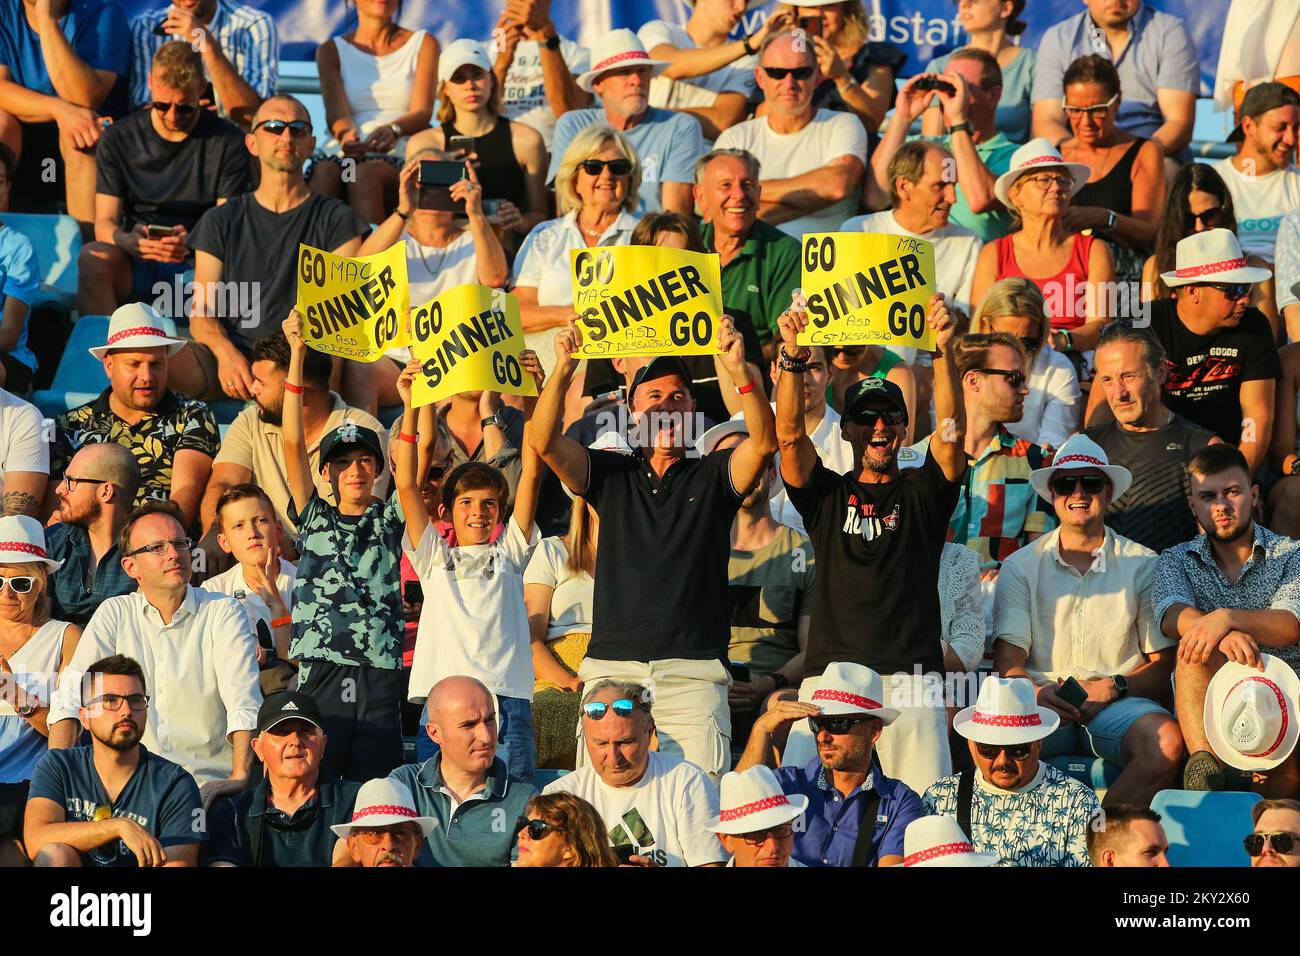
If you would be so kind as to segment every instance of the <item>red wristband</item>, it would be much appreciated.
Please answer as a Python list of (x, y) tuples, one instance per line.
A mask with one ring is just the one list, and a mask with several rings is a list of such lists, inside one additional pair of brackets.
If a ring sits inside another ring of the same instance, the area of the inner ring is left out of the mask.
[(284, 383), (284, 389), (289, 392), (295, 394), (302, 394), (304, 390), (303, 386), (292, 384), (286, 380)]
[(404, 433), (399, 433), (399, 439), (406, 442), (414, 444), (417, 443), (417, 436)]
[(273, 628), (277, 628), (283, 626), (291, 624), (292, 619), (290, 615), (286, 615), (275, 619), (270, 622), (270, 626)]
[(743, 395), (748, 394), (754, 390), (756, 386), (755, 382), (751, 382), (744, 386), (734, 386), (737, 393)]

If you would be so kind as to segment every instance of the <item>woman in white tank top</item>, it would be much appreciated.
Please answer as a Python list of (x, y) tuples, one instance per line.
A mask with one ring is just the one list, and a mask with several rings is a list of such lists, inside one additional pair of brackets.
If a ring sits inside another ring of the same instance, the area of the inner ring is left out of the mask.
[(317, 64), (331, 137), (313, 157), (307, 171), (310, 188), (324, 195), (345, 199), (366, 221), (378, 224), (395, 205), (398, 175), (407, 136), (428, 127), (432, 113), (434, 83), (439, 52), (438, 40), (424, 30), (408, 31), (394, 23), (400, 0), (357, 0), (358, 25), (356, 30), (321, 44), (317, 52)]

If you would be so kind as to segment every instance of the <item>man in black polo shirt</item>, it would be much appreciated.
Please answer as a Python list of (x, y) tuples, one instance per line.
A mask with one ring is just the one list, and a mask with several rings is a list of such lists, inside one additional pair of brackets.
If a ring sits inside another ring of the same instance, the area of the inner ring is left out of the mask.
[[(948, 352), (954, 325), (941, 293), (931, 299), (928, 322), (935, 335), (934, 402), (937, 425), (923, 465), (900, 472), (897, 456), (906, 435), (907, 411), (901, 392), (893, 383), (869, 377), (847, 391), (840, 432), (852, 447), (857, 470), (842, 475), (825, 468), (805, 430), (803, 376), (812, 349), (796, 345), (797, 334), (808, 324), (807, 312), (793, 309), (782, 314), (776, 403), (781, 472), (790, 500), (802, 517), (818, 561), (801, 699), (808, 701), (821, 673), (833, 661), (848, 661), (866, 666), (885, 676), (885, 705), (901, 712), (879, 750), (884, 774), (910, 783), (936, 780), (952, 771), (942, 690), (943, 660), (938, 585), (941, 552), (967, 466), (964, 447), (965, 417), (958, 371)], [(813, 759), (793, 730), (785, 757), (786, 763)]]
[(735, 448), (699, 457), (687, 444), (685, 424), (694, 410), (689, 373), (681, 359), (661, 355), (637, 371), (628, 393), (628, 410), (635, 422), (630, 439), (632, 455), (590, 450), (559, 433), (562, 402), (577, 364), (581, 335), (573, 323), (556, 337), (556, 366), (536, 406), (529, 437), (544, 460), (571, 491), (585, 496), (600, 516), (591, 643), (578, 675), (587, 685), (603, 678), (637, 682), (652, 689), (661, 751), (684, 757), (717, 777), (728, 768), (730, 758), (729, 675), (723, 663), (730, 637), (728, 565), (732, 522), (745, 496), (757, 483), (776, 451), (773, 415), (744, 358), (742, 338), (728, 317), (720, 320), (717, 343), (722, 363), (736, 384), (749, 437)]
[(293, 690), (267, 696), (258, 712), (257, 734), (252, 741), (252, 748), (264, 766), (264, 777), (255, 788), (217, 801), (209, 813), (207, 863), (214, 866), (330, 867), (336, 859), (350, 860), (345, 843), (337, 839), (329, 827), (350, 821), (360, 783), (320, 776), (321, 759), (326, 741), (316, 700), (309, 695)]

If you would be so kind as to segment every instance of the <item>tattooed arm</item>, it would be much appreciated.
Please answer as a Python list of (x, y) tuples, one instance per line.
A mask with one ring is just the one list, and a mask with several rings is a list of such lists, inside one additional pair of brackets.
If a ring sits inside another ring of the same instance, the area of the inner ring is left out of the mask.
[(48, 480), (48, 474), (36, 472), (10, 472), (4, 475), (5, 489), (3, 499), (4, 515), (27, 515), (38, 519)]

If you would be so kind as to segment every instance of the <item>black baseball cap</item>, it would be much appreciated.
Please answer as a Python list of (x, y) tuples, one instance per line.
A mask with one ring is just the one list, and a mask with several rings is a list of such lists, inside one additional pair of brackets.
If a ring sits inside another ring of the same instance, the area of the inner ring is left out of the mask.
[(1300, 106), (1300, 94), (1290, 87), (1282, 83), (1270, 81), (1256, 85), (1245, 93), (1238, 113), (1236, 126), (1227, 138), (1226, 142), (1240, 142), (1244, 137), (1241, 121), (1246, 117), (1256, 118), (1276, 108), (1287, 106)]
[(257, 717), (257, 734), (264, 733), (279, 723), (292, 719), (306, 720), (321, 729), (321, 717), (317, 703), (313, 697), (300, 691), (281, 691), (267, 696), (259, 709)]
[(386, 459), (377, 433), (372, 429), (354, 422), (345, 422), (327, 434), (320, 442), (320, 462), (323, 466), (334, 457), (354, 450), (360, 447), (373, 453), (378, 466), (381, 471)]
[(857, 422), (857, 417), (868, 405), (873, 400), (882, 400), (903, 414), (906, 418), (908, 410), (901, 390), (896, 384), (885, 379), (869, 377), (861, 380), (850, 386), (846, 393), (842, 418)]
[(679, 357), (671, 355), (655, 356), (650, 362), (635, 373), (627, 397), (629, 408), (638, 387), (645, 382), (672, 375), (678, 376), (689, 391), (693, 392), (693, 379), (685, 362)]

